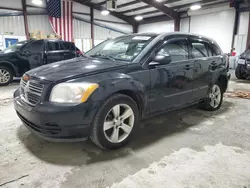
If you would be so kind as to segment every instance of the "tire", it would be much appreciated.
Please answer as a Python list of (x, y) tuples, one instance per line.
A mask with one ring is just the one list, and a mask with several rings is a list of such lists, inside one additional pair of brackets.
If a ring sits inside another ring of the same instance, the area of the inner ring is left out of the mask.
[[(106, 100), (102, 105), (98, 111), (92, 125), (91, 129), (90, 138), (95, 144), (103, 149), (116, 149), (121, 147), (128, 143), (135, 131), (135, 127), (139, 122), (139, 111), (137, 105), (133, 99), (125, 95), (121, 94), (115, 94)], [(129, 114), (133, 114), (127, 118), (122, 115), (127, 115)], [(125, 118), (122, 120), (118, 119), (123, 116)], [(125, 111), (129, 113), (124, 114)], [(127, 131), (125, 133), (124, 129)], [(119, 112), (116, 110), (119, 109)], [(119, 114), (119, 116), (116, 115)]]
[(242, 74), (241, 69), (239, 66), (237, 66), (235, 72), (235, 76), (239, 79), (245, 79), (245, 76)]
[(0, 66), (0, 86), (3, 86), (8, 85), (13, 81), (13, 77), (14, 77), (13, 73), (9, 68), (4, 66)]
[(202, 102), (200, 107), (204, 110), (211, 111), (215, 111), (219, 109), (220, 109), (221, 106), (223, 101), (223, 90), (220, 83), (218, 82), (216, 83), (210, 87), (208, 95), (208, 97)]

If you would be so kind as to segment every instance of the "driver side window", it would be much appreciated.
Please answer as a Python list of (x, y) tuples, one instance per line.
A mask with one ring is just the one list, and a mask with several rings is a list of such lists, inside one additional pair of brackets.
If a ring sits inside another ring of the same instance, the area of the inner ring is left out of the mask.
[(169, 42), (162, 46), (162, 47), (159, 51), (157, 55), (168, 55), (170, 56), (172, 61), (170, 62), (176, 62), (181, 61), (188, 60), (188, 45), (186, 40), (179, 40), (177, 41)]

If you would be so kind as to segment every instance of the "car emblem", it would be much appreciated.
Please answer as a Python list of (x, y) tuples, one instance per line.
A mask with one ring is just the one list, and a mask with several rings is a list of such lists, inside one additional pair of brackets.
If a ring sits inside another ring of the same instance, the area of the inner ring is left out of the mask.
[(22, 79), (25, 81), (27, 81), (31, 78), (27, 75), (23, 75)]

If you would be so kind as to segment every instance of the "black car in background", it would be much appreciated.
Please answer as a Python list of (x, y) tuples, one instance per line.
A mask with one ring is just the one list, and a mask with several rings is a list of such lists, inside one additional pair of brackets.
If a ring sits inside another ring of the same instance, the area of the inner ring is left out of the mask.
[(67, 42), (59, 40), (44, 39), (42, 40), (32, 40), (19, 42), (0, 52), (0, 86), (7, 85), (13, 81), (13, 77), (20, 77), (27, 71), (38, 67), (47, 64), (59, 61), (73, 58), (81, 55), (81, 51), (71, 42)]
[(247, 49), (241, 54), (237, 63), (237, 68), (236, 66), (235, 74), (238, 79), (247, 79), (250, 75), (250, 47), (249, 45), (248, 49)]
[(226, 90), (230, 76), (226, 69), (227, 65), (226, 59), (216, 42), (205, 37), (182, 33), (147, 34), (143, 33), (123, 36), (103, 42), (86, 53), (86, 57), (76, 58), (62, 62), (43, 66), (25, 73), (21, 81), (20, 88), (14, 92), (14, 104), (17, 114), (27, 128), (37, 135), (50, 140), (68, 141), (85, 139), (89, 137), (99, 146), (106, 149), (118, 148), (127, 143), (136, 130), (140, 120), (163, 112), (185, 107), (198, 103), (206, 110), (216, 110), (220, 108), (223, 98), (223, 94)]

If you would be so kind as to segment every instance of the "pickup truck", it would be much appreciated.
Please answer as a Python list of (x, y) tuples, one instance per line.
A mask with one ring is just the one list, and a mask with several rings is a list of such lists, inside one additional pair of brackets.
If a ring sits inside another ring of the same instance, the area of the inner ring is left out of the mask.
[(72, 59), (72, 58), (81, 56), (82, 52), (71, 42), (66, 42), (61, 40), (55, 39), (43, 39), (41, 40), (33, 40), (23, 41), (19, 42), (0, 52), (0, 86), (7, 85), (13, 81), (13, 77), (21, 77), (25, 72), (43, 65), (63, 60)]

